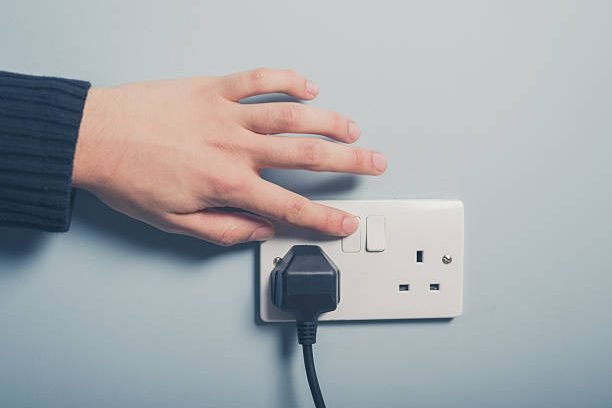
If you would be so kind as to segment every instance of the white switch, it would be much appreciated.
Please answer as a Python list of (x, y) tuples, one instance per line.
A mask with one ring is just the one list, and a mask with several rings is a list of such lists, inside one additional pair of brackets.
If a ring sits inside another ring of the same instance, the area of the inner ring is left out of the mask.
[(366, 224), (366, 250), (369, 252), (381, 252), (385, 250), (386, 244), (385, 217), (380, 215), (375, 216), (368, 216)]
[(358, 223), (358, 228), (354, 233), (349, 236), (342, 238), (342, 251), (349, 253), (355, 253), (361, 251), (361, 224), (360, 219), (361, 218), (357, 217)]

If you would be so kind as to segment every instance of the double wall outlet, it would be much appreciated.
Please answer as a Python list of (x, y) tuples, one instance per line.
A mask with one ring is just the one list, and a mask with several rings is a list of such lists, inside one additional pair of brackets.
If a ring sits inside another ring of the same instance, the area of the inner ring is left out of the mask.
[(406, 200), (395, 199), (391, 200), (352, 200), (320, 201), (321, 203), (343, 209), (359, 217), (360, 226), (357, 232), (346, 238), (331, 237), (281, 224), (276, 224), (277, 232), (275, 237), (263, 243), (260, 248), (260, 317), (265, 322), (276, 322), (292, 320), (290, 316), (277, 309), (270, 301), (270, 274), (274, 266), (274, 259), (285, 255), (292, 246), (298, 244), (310, 244), (319, 245), (340, 269), (340, 301), (336, 310), (321, 315), (319, 320), (375, 320), (431, 318), (451, 318), (462, 314), (463, 298), (463, 259), (464, 223), (463, 204), (457, 200), (436, 200), (422, 199)]

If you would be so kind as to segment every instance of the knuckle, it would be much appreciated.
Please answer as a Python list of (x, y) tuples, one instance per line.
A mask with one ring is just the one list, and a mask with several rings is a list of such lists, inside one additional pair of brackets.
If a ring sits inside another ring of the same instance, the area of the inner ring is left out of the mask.
[(367, 162), (367, 152), (361, 149), (353, 149), (352, 156), (352, 160), (354, 168), (359, 169), (359, 168), (363, 168)]
[(293, 103), (289, 103), (279, 107), (277, 114), (277, 119), (275, 125), (282, 128), (288, 129), (292, 127), (296, 124), (297, 120), (298, 111), (299, 109), (297, 104)]
[(298, 78), (299, 76), (299, 75), (295, 70), (291, 68), (288, 68), (284, 70), (284, 73), (290, 78)]
[(266, 68), (257, 68), (249, 72), (249, 78), (250, 82), (256, 86), (262, 85), (261, 84), (265, 81), (269, 74), (270, 69)]
[(286, 69), (283, 71), (286, 79), (288, 83), (297, 83), (301, 82), (301, 77), (295, 70), (291, 69)]
[(343, 116), (336, 112), (333, 112), (331, 116), (331, 121), (332, 129), (334, 129), (337, 133), (341, 134), (346, 133), (347, 125), (347, 123)]
[(306, 203), (305, 199), (301, 198), (296, 198), (291, 201), (287, 207), (285, 215), (285, 221), (291, 224), (302, 224), (303, 222), (306, 209)]
[(240, 242), (240, 236), (238, 228), (233, 224), (229, 224), (231, 225), (226, 226), (216, 240), (217, 243), (222, 246), (229, 246), (234, 245)]
[(227, 177), (229, 176), (218, 175), (220, 176), (215, 176), (209, 179), (209, 184), (213, 193), (215, 196), (217, 201), (222, 201), (224, 202), (226, 198), (233, 197), (244, 188), (245, 184), (241, 178), (233, 176)]
[(240, 192), (244, 187), (244, 183), (242, 179), (235, 177), (231, 178), (229, 178), (224, 182), (223, 186), (223, 190), (226, 194), (227, 195), (231, 196), (238, 192)]
[(335, 232), (336, 231), (341, 230), (342, 219), (342, 215), (336, 211), (330, 209), (326, 213), (324, 217), (324, 224), (322, 229), (326, 231), (331, 231)]
[(302, 161), (305, 165), (313, 167), (321, 163), (324, 159), (325, 150), (323, 142), (319, 140), (314, 139), (302, 142), (298, 153), (301, 157)]

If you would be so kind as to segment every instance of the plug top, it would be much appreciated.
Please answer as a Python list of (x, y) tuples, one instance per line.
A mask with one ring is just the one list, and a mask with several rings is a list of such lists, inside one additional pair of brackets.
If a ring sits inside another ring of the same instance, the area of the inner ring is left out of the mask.
[(319, 315), (324, 312), (335, 310), (339, 301), (339, 269), (323, 250), (317, 245), (294, 245), (276, 265), (271, 274), (271, 293), (272, 303), (281, 310), (294, 314), (297, 321), (316, 321)]

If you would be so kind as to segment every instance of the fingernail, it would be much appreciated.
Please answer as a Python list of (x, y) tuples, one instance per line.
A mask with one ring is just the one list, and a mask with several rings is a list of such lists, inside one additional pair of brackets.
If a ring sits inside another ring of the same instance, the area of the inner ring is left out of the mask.
[(274, 233), (273, 229), (270, 227), (266, 226), (264, 227), (260, 227), (255, 230), (251, 235), (249, 238), (249, 241), (261, 241), (266, 240), (272, 237)]
[(372, 162), (375, 169), (382, 173), (386, 170), (387, 166), (387, 161), (385, 157), (381, 154), (376, 152), (372, 154)]
[(352, 234), (358, 227), (358, 221), (356, 217), (352, 216), (348, 216), (343, 219), (342, 223), (342, 227), (345, 233), (348, 235)]
[(348, 126), (348, 130), (349, 140), (354, 141), (358, 139), (361, 133), (360, 129), (356, 123), (352, 121), (349, 121)]
[(318, 94), (319, 90), (318, 86), (312, 82), (308, 80), (306, 83), (306, 91), (309, 95), (314, 96), (315, 96)]

